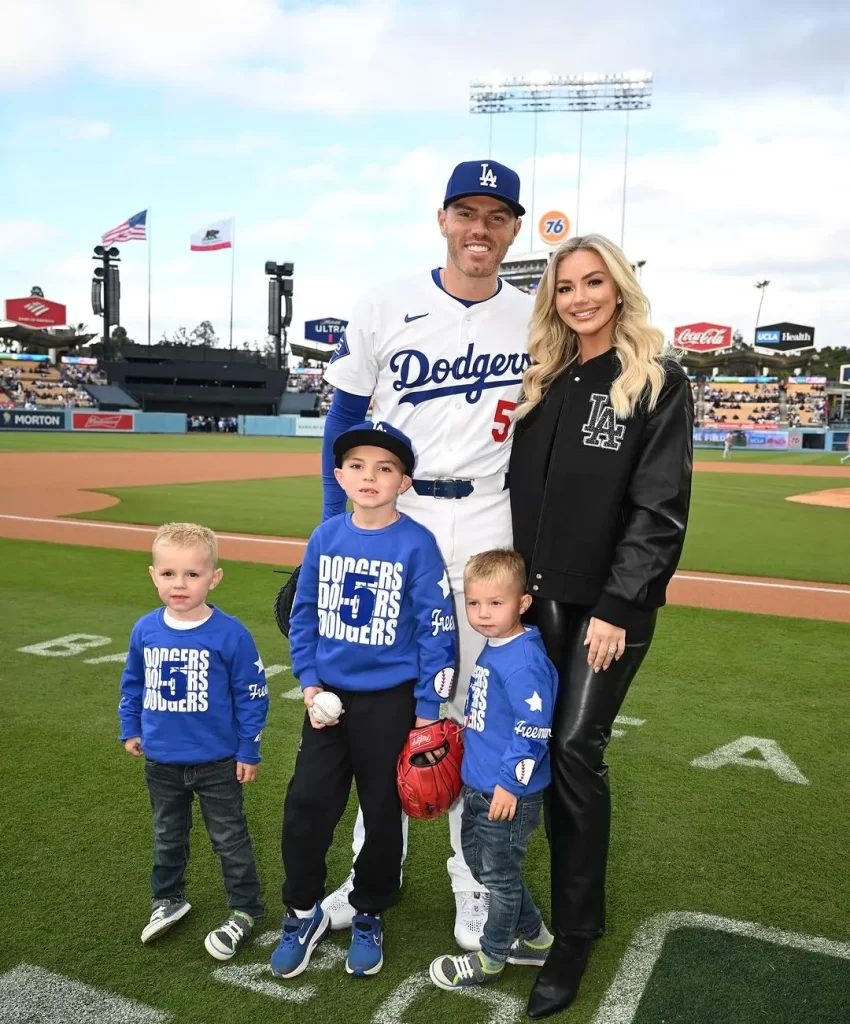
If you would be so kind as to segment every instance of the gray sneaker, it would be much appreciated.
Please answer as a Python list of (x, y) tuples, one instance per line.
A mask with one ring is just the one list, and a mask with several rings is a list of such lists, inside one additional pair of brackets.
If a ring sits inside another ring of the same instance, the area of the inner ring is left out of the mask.
[(159, 899), (153, 901), (153, 907), (150, 919), (141, 934), (141, 943), (146, 943), (158, 937), (189, 913), (191, 906), (187, 901), (180, 899)]
[(245, 943), (250, 936), (253, 929), (254, 921), (252, 917), (243, 911), (236, 910), (217, 928), (207, 934), (204, 944), (208, 953), (217, 960), (223, 961), (231, 959)]
[(515, 940), (510, 949), (507, 962), (514, 965), (544, 966), (549, 952), (553, 943), (553, 938), (544, 925), (539, 934), (534, 940), (520, 937)]
[(474, 986), (498, 979), (504, 970), (503, 963), (495, 969), (486, 968), (480, 951), (457, 956), (449, 955), (436, 958), (430, 965), (429, 974), (431, 981), (443, 990), (455, 990)]

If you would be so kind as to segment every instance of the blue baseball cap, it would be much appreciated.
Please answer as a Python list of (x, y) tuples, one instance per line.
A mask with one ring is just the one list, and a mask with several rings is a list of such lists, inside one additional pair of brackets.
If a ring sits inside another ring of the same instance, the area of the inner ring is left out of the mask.
[(520, 179), (516, 172), (504, 165), (491, 160), (464, 161), (456, 166), (448, 182), (444, 203), (444, 209), (456, 200), (469, 196), (489, 196), (501, 200), (508, 205), (518, 218), (527, 212), (519, 202), (520, 190)]
[(415, 455), (409, 438), (402, 432), (388, 423), (381, 421), (365, 421), (347, 430), (336, 438), (333, 444), (336, 468), (340, 468), (345, 454), (352, 449), (359, 446), (371, 446), (385, 449), (396, 456), (402, 463), (406, 475), (412, 477), (415, 466)]

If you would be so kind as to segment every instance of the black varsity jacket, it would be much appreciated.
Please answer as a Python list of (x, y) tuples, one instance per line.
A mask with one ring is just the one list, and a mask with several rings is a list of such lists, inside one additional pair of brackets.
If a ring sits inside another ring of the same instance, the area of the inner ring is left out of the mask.
[(665, 603), (666, 588), (682, 552), (689, 507), (692, 469), (693, 401), (690, 382), (676, 361), (665, 361), (665, 383), (651, 415), (640, 409), (626, 421), (617, 421), (609, 400), (610, 387), (621, 369), (613, 349), (580, 365), (574, 363), (554, 380), (541, 402), (515, 428), (510, 466), (510, 493), (515, 548), (525, 557), (531, 595), (588, 607), (592, 615), (633, 632), (647, 625), (653, 611)]

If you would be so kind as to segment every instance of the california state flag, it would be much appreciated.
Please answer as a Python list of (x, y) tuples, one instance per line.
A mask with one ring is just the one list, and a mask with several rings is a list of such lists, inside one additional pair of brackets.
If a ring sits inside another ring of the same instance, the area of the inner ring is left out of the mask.
[(233, 244), (233, 238), (234, 218), (216, 222), (191, 235), (191, 251), (205, 251), (231, 248)]

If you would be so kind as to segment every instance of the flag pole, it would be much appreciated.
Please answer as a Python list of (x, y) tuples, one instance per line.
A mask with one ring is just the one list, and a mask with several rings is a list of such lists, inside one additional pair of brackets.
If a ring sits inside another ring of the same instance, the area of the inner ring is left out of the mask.
[(234, 300), (235, 259), (235, 219), (234, 217), (231, 235), (231, 284), (229, 346), (232, 351), (233, 346), (233, 322)]
[(152, 278), (151, 271), (151, 251), (152, 229), (152, 221), (151, 208), (148, 206), (147, 217), (148, 265), (148, 322), (147, 327), (148, 345), (151, 346), (151, 282)]

